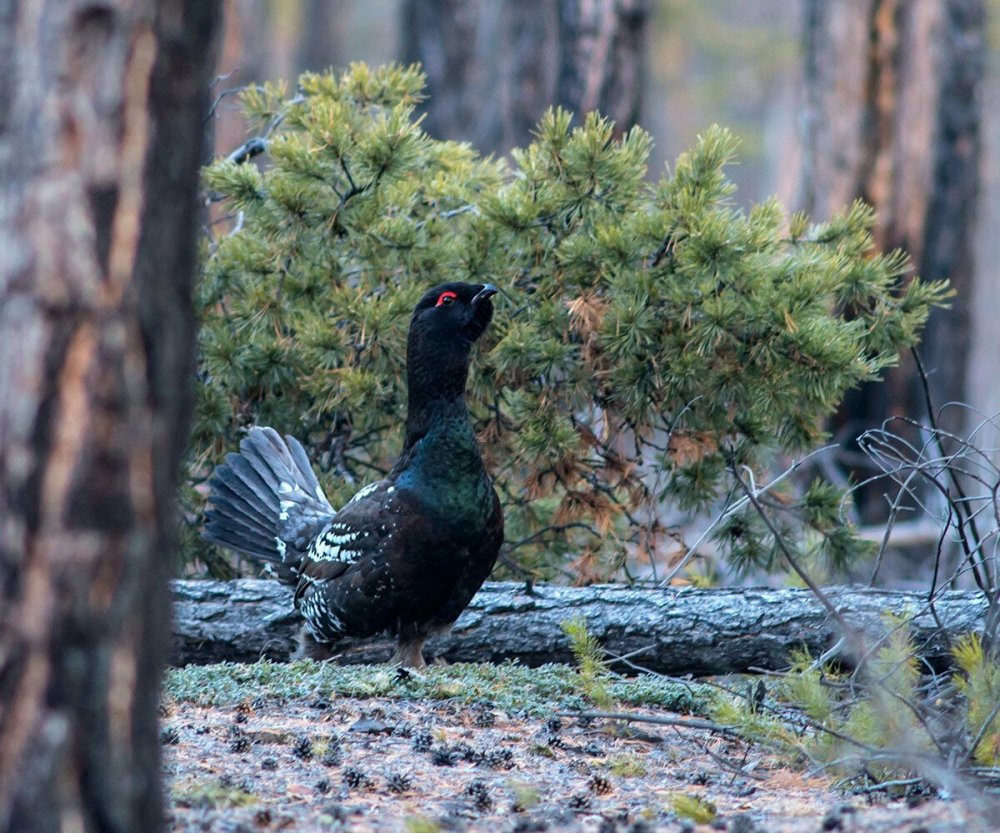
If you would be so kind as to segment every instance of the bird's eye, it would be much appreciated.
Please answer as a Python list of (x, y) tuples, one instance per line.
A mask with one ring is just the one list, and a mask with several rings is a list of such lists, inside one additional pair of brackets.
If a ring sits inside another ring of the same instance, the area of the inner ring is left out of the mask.
[(437, 307), (450, 305), (452, 303), (457, 299), (457, 293), (450, 291), (446, 291), (441, 293), (435, 305)]

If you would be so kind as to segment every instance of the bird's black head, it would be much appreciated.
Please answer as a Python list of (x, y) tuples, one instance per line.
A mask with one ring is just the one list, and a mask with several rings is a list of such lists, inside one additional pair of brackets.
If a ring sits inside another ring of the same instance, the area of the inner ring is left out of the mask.
[(474, 284), (455, 282), (439, 285), (427, 291), (414, 309), (408, 337), (407, 362), (409, 397), (408, 435), (424, 427), (426, 412), (433, 401), (454, 400), (463, 396), (467, 378), (470, 350), (487, 329), (493, 314), (492, 298), (499, 290), (491, 284)]
[(471, 346), (487, 329), (493, 314), (491, 297), (499, 291), (495, 285), (454, 282), (439, 285), (427, 291), (416, 306), (411, 322), (411, 336), (416, 330), (423, 337), (436, 342), (442, 349), (451, 344)]

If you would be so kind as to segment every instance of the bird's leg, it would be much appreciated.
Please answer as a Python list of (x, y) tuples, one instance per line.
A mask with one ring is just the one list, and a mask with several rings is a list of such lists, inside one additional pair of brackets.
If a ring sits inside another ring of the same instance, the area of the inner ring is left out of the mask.
[(423, 646), (427, 636), (422, 636), (406, 638), (400, 637), (396, 651), (389, 661), (389, 664), (411, 669), (422, 670), (426, 668), (422, 652)]
[(310, 632), (307, 626), (303, 626), (298, 632), (297, 643), (297, 648), (292, 657), (294, 660), (307, 659), (318, 661), (324, 661), (332, 659), (338, 655), (334, 650), (334, 645), (328, 642), (321, 642)]

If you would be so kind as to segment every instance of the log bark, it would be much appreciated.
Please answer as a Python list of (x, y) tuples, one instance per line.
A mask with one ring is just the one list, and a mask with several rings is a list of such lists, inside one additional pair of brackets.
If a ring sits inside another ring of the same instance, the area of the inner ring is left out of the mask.
[(190, 408), (195, 320), (190, 301), (195, 259), (197, 185), (217, 3), (192, 0), (93, 2), (7, 3), (0, 10), (0, 831), (156, 831), (162, 826), (157, 705), (169, 630), (168, 568), (175, 524), (173, 501)]
[[(429, 639), (425, 655), (451, 662), (501, 662), (514, 659), (531, 666), (552, 662), (574, 662), (560, 623), (580, 616), (611, 656), (629, 657), (634, 664), (660, 673), (705, 675), (761, 669), (777, 670), (788, 667), (792, 650), (806, 646), (815, 655), (833, 648), (840, 638), (839, 626), (810, 591), (794, 589), (636, 589), (617, 584), (579, 588), (536, 586), (531, 594), (519, 583), (487, 583), (448, 634)], [(261, 658), (287, 660), (294, 650), (299, 621), (292, 608), (290, 590), (271, 580), (239, 580), (230, 582), (174, 581), (175, 613), (173, 663), (251, 662)], [(934, 607), (943, 629), (926, 608), (924, 596), (913, 593), (845, 587), (828, 589), (829, 597), (846, 620), (874, 643), (885, 631), (884, 614), (916, 614), (911, 629), (922, 656), (934, 664), (946, 664), (951, 640), (960, 633), (982, 630), (987, 605), (983, 596), (970, 592), (942, 592)], [(392, 653), (392, 644), (384, 639), (344, 642), (339, 662), (347, 664), (385, 662)]]

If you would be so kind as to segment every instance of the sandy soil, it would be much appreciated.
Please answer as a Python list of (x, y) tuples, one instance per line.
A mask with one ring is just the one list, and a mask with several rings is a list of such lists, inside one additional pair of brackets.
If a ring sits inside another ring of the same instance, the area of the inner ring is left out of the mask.
[[(910, 798), (886, 804), (876, 797), (838, 793), (828, 780), (785, 768), (764, 750), (701, 730), (655, 726), (633, 729), (606, 721), (513, 718), (502, 711), (444, 701), (337, 698), (259, 701), (221, 708), (179, 703), (164, 708), (163, 739), (171, 831), (406, 831), (412, 833), (439, 831), (693, 831), (727, 830), (736, 833), (813, 833), (835, 831), (866, 833), (957, 833), (998, 830), (981, 801)], [(683, 807), (705, 814), (700, 824), (677, 812)]]

